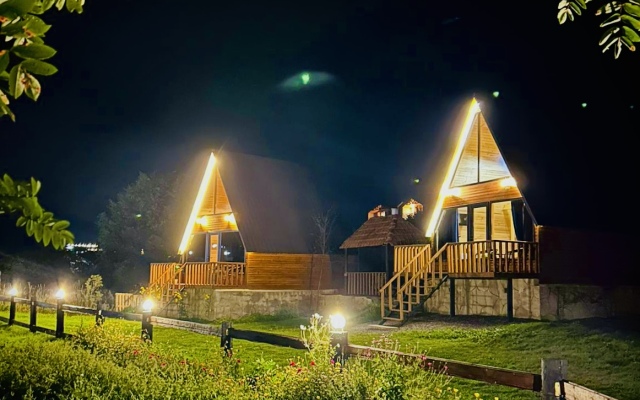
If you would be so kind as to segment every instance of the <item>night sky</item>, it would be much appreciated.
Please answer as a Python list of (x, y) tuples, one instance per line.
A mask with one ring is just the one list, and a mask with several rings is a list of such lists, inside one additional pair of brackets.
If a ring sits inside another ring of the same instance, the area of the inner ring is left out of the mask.
[[(494, 112), (490, 123), (499, 142), (513, 157), (506, 161), (528, 171), (538, 199), (558, 197), (558, 201), (538, 202), (538, 211), (551, 223), (608, 229), (632, 226), (636, 213), (631, 206), (638, 157), (632, 140), (638, 133), (639, 91), (638, 54), (626, 52), (616, 61), (611, 53), (602, 54), (597, 42), (601, 32), (596, 17), (588, 16), (559, 27), (556, 2), (459, 1), (455, 2), (405, 1), (237, 2), (120, 0), (111, 2), (88, 0), (82, 15), (55, 12), (44, 19), (54, 25), (45, 41), (59, 51), (51, 61), (61, 70), (56, 76), (42, 78), (43, 93), (37, 104), (23, 98), (12, 103), (18, 121), (0, 120), (0, 170), (18, 178), (36, 177), (44, 182), (41, 202), (60, 217), (69, 219), (78, 242), (97, 239), (95, 220), (111, 197), (143, 172), (180, 170), (198, 150), (236, 143), (251, 152), (301, 163), (312, 171), (325, 204), (338, 206), (340, 234), (349, 234), (363, 222), (368, 210), (380, 203), (394, 205), (411, 196), (420, 199), (426, 185), (442, 177), (429, 162), (457, 109), (474, 94), (485, 98)], [(290, 93), (279, 92), (278, 83), (301, 71), (323, 71), (335, 77), (334, 81), (316, 88)], [(0, 224), (5, 247), (16, 233), (6, 217)], [(419, 186), (411, 183), (414, 176), (424, 179)], [(490, 94), (497, 90), (501, 95), (494, 100)]]

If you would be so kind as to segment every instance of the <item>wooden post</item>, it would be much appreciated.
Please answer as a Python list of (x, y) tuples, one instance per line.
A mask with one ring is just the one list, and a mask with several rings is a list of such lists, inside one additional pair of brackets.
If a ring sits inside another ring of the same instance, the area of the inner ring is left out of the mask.
[(344, 256), (345, 256), (344, 275), (344, 286), (343, 288), (345, 296), (347, 294), (347, 290), (348, 264), (348, 250), (349, 249), (345, 248), (345, 252)]
[(514, 320), (513, 319), (513, 279), (508, 277), (507, 282), (506, 292), (507, 296), (507, 307), (506, 305), (507, 311), (507, 319), (510, 321)]
[(34, 294), (31, 294), (30, 299), (30, 317), (29, 328), (31, 332), (35, 333), (36, 331), (36, 311), (37, 313), (36, 304), (36, 300)]
[(97, 305), (95, 321), (97, 327), (98, 326), (102, 326), (104, 322), (104, 317), (102, 314), (102, 308), (100, 303)]
[(56, 326), (55, 337), (58, 338), (63, 338), (64, 334), (64, 312), (62, 307), (63, 305), (63, 301), (62, 297), (57, 299), (56, 314)]
[(229, 334), (229, 328), (231, 328), (232, 324), (228, 322), (223, 322), (221, 329), (221, 348), (224, 348), (225, 356), (230, 357), (232, 354), (232, 338)]
[(16, 306), (15, 297), (13, 294), (10, 299), (9, 319), (8, 324), (9, 325), (13, 325), (14, 321), (15, 321), (16, 311)]
[(205, 235), (205, 262), (210, 262), (210, 258), (211, 240), (211, 235), (208, 231)]
[(567, 375), (567, 361), (560, 359), (542, 359), (541, 364), (541, 370), (542, 384), (541, 395), (543, 400), (554, 400), (558, 398), (555, 395), (555, 386), (556, 382), (560, 382), (566, 379)]
[(151, 310), (143, 310), (142, 314), (141, 333), (141, 338), (144, 340), (153, 341), (153, 326), (151, 322), (151, 318), (152, 314)]
[(450, 316), (455, 316), (456, 314), (455, 293), (455, 278), (449, 278), (450, 290)]
[(389, 260), (389, 245), (387, 244), (385, 244), (385, 269), (387, 278), (385, 279), (388, 280), (392, 278), (393, 276), (390, 271)]

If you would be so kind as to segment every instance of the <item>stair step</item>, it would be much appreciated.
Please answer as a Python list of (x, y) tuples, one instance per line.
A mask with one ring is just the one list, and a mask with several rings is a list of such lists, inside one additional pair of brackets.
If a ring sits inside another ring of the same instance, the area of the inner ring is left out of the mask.
[(382, 318), (385, 320), (398, 321), (402, 321), (403, 319), (396, 317), (395, 317), (386, 316)]

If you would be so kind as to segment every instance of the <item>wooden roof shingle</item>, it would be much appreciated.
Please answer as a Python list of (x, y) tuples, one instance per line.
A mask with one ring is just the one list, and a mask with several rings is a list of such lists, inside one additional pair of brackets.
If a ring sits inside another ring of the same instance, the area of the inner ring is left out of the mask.
[(342, 243), (340, 249), (371, 247), (390, 245), (394, 246), (411, 244), (426, 243), (426, 239), (423, 232), (411, 223), (405, 220), (398, 215), (391, 215), (389, 216), (379, 216), (373, 217), (364, 222), (353, 234)]

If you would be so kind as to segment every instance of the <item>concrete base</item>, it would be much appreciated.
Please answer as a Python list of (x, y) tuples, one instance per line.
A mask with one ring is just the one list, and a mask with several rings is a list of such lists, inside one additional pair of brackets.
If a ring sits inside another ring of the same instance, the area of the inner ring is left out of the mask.
[(259, 290), (237, 289), (187, 288), (183, 293), (182, 300), (169, 304), (159, 315), (174, 318), (196, 318), (206, 320), (235, 319), (254, 314), (264, 315), (287, 314), (298, 316), (310, 316), (316, 312), (322, 315), (340, 312), (348, 318), (353, 318), (369, 311), (374, 307), (379, 307), (379, 302), (367, 297), (342, 296), (337, 294), (335, 290)]

